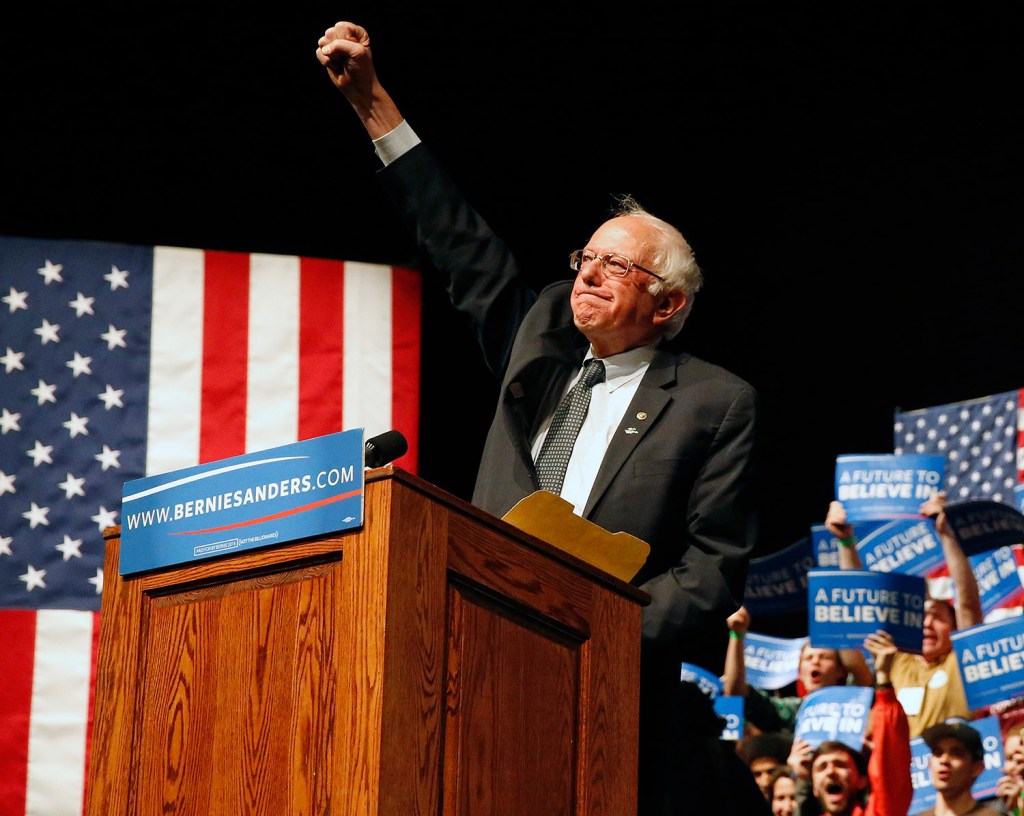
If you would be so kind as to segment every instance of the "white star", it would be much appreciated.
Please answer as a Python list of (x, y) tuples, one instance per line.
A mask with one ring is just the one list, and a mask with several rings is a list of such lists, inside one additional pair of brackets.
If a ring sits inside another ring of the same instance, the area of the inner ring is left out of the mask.
[(4, 494), (9, 492), (13, 494), (17, 492), (14, 483), (16, 480), (16, 475), (13, 474), (9, 475), (0, 470), (0, 496), (3, 496)]
[(76, 477), (68, 471), (66, 480), (58, 485), (66, 494), (66, 499), (70, 499), (74, 496), (85, 496), (84, 489), (85, 477)]
[(102, 470), (105, 471), (111, 467), (117, 468), (120, 467), (119, 462), (120, 450), (112, 450), (104, 443), (102, 452), (93, 457), (102, 464)]
[(46, 588), (45, 581), (46, 570), (37, 570), (31, 565), (27, 565), (28, 572), (20, 576), (19, 579), (25, 582), (27, 591), (32, 591), (35, 587)]
[(41, 507), (33, 501), (29, 510), (21, 514), (24, 518), (29, 521), (31, 529), (35, 529), (38, 525), (48, 526), (49, 522), (47, 516), (49, 511), (49, 507)]
[(36, 270), (44, 279), (45, 284), (48, 285), (53, 281), (64, 282), (61, 274), (63, 268), (62, 264), (53, 264), (48, 258), (43, 267)]
[(100, 335), (101, 339), (105, 340), (108, 345), (108, 350), (112, 350), (116, 347), (126, 348), (126, 344), (124, 338), (127, 330), (118, 329), (112, 324), (108, 324), (108, 331)]
[(109, 384), (107, 384), (105, 392), (98, 395), (98, 398), (104, 402), (106, 410), (110, 410), (114, 406), (124, 408), (121, 398), (124, 393), (123, 389), (115, 389)]
[(53, 446), (44, 445), (36, 439), (34, 448), (26, 452), (27, 455), (33, 458), (35, 467), (38, 467), (40, 463), (45, 462), (48, 464), (53, 464), (51, 456)]
[(91, 366), (92, 358), (83, 356), (75, 350), (73, 359), (66, 362), (66, 366), (72, 369), (75, 379), (82, 373), (91, 374)]
[(20, 412), (12, 413), (6, 408), (3, 408), (0, 417), (0, 432), (5, 435), (10, 430), (21, 431), (20, 424), (21, 415)]
[(111, 290), (114, 291), (121, 287), (128, 289), (128, 284), (127, 279), (129, 275), (128, 271), (119, 269), (112, 265), (111, 272), (102, 277), (110, 282)]
[(56, 545), (57, 550), (62, 553), (64, 562), (73, 557), (81, 558), (81, 554), (80, 549), (83, 542), (79, 539), (73, 539), (65, 533), (62, 544)]
[(27, 299), (28, 291), (19, 292), (14, 287), (10, 287), (10, 294), (2, 298), (3, 302), (7, 303), (9, 307), (9, 313), (13, 313), (19, 309), (27, 309)]
[(13, 541), (13, 537), (8, 537), (0, 536), (0, 555), (13, 555), (10, 546)]
[(60, 324), (53, 324), (44, 318), (39, 328), (32, 331), (40, 336), (42, 345), (46, 345), (49, 342), (60, 342), (58, 334), (60, 328)]
[(47, 402), (51, 402), (56, 403), (55, 393), (56, 389), (56, 384), (51, 385), (40, 379), (37, 388), (31, 389), (30, 393), (36, 396), (38, 401), (38, 405), (41, 406)]
[(108, 511), (105, 507), (101, 505), (96, 515), (91, 516), (91, 520), (97, 523), (101, 533), (109, 527), (116, 525), (116, 511)]
[(88, 582), (94, 584), (96, 588), (96, 595), (102, 595), (103, 587), (103, 568), (97, 568), (96, 575), (92, 578), (88, 579)]
[(74, 309), (77, 317), (81, 317), (85, 314), (94, 315), (93, 305), (95, 298), (86, 296), (79, 291), (75, 300), (69, 302), (68, 305)]
[(7, 347), (6, 354), (0, 358), (0, 362), (4, 363), (5, 369), (5, 373), (10, 373), (13, 369), (24, 370), (24, 366), (22, 360), (24, 356), (24, 352), (15, 352), (9, 347)]
[(89, 435), (87, 425), (89, 421), (89, 417), (79, 417), (76, 412), (71, 412), (70, 419), (62, 424), (69, 432), (72, 439), (79, 435)]

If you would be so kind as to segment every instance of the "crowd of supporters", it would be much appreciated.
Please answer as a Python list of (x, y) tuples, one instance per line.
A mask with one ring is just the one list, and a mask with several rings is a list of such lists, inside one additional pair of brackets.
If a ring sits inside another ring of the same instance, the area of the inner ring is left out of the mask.
[[(763, 801), (749, 807), (749, 812), (787, 816), (882, 816), (1021, 815), (1024, 804), (1024, 699), (1009, 699), (981, 710), (970, 711), (951, 638), (952, 633), (984, 622), (978, 586), (969, 561), (945, 517), (946, 498), (941, 492), (922, 505), (920, 513), (934, 520), (949, 578), (945, 590), (930, 586), (924, 610), (921, 653), (901, 652), (887, 633), (880, 630), (863, 641), (863, 649), (822, 649), (805, 643), (800, 652), (795, 681), (784, 688), (768, 691), (748, 682), (744, 658), (744, 638), (758, 626), (745, 606), (729, 618), (730, 639), (721, 694), (743, 699), (743, 734), (736, 742), (722, 742), (741, 759), (749, 779), (734, 779), (739, 789), (753, 782)], [(830, 686), (872, 687), (873, 703), (861, 746), (829, 740), (813, 746), (795, 734), (798, 713), (808, 694)], [(993, 715), (997, 717), (1005, 760), (996, 790), (982, 800), (976, 799), (971, 789), (986, 767), (981, 733), (970, 723)], [(841, 503), (830, 504), (824, 525), (839, 542), (839, 568), (863, 569), (853, 532)], [(926, 809), (912, 810), (911, 741), (919, 736), (929, 748), (928, 771), (935, 803)]]

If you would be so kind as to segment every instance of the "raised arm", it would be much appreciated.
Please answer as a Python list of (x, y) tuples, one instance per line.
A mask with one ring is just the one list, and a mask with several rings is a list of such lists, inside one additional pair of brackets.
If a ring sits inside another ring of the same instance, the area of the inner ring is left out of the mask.
[(725, 662), (725, 671), (723, 677), (723, 694), (731, 696), (746, 696), (748, 689), (745, 672), (744, 639), (750, 624), (749, 612), (742, 606), (727, 619), (729, 630), (729, 642)]
[(829, 532), (839, 540), (839, 566), (843, 569), (863, 569), (863, 564), (856, 546), (856, 540), (852, 524), (848, 523), (844, 506), (838, 501), (832, 501), (829, 506), (825, 521), (825, 525)]
[(316, 52), (317, 58), (326, 69), (331, 80), (347, 99), (358, 116), (372, 139), (376, 139), (391, 131), (401, 123), (403, 118), (394, 102), (378, 80), (370, 49), (370, 38), (368, 32), (359, 25), (342, 21), (329, 28), (319, 40)]
[[(852, 525), (847, 522), (845, 509), (840, 501), (832, 501), (829, 506), (825, 521), (825, 525), (829, 532), (839, 540), (839, 565), (841, 569), (863, 569), (863, 564), (856, 546), (856, 539)], [(860, 686), (870, 686), (876, 681), (860, 649), (843, 649), (839, 651), (840, 660), (852, 678), (854, 684)]]
[(946, 517), (945, 508), (948, 503), (945, 492), (938, 492), (919, 507), (921, 514), (934, 519), (936, 530), (939, 537), (949, 575), (955, 589), (955, 599), (957, 618), (957, 627), (962, 629), (982, 623), (984, 618), (977, 582), (970, 563)]

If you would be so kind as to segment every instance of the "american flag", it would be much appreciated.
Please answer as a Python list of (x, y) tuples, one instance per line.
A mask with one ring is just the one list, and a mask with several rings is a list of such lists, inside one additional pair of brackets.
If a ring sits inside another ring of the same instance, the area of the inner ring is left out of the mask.
[(1003, 502), (1015, 506), (1014, 487), (1024, 480), (1024, 388), (979, 398), (915, 410), (896, 413), (894, 421), (894, 452), (898, 454), (908, 453), (941, 454), (946, 456), (945, 488), (951, 502), (981, 499)]
[(5, 691), (0, 700), (0, 814), (79, 814), (83, 811), (99, 602), (103, 586), (103, 529), (118, 523), (124, 481), (361, 426), (369, 437), (393, 428), (407, 436), (410, 451), (396, 463), (415, 473), (417, 463), (420, 326), (420, 276), (411, 269), (336, 260), (165, 247), (0, 237), (0, 634), (5, 644)]

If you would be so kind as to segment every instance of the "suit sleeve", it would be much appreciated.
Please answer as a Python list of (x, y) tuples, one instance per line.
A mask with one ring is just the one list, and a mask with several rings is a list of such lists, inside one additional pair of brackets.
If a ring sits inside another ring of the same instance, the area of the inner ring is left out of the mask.
[(513, 343), (524, 316), (536, 299), (536, 295), (523, 281), (511, 251), (469, 203), (426, 146), (419, 144), (378, 172), (378, 176), (421, 253), (442, 277), (452, 304), (464, 316), (475, 331), (489, 369), (500, 379), (508, 363)]

